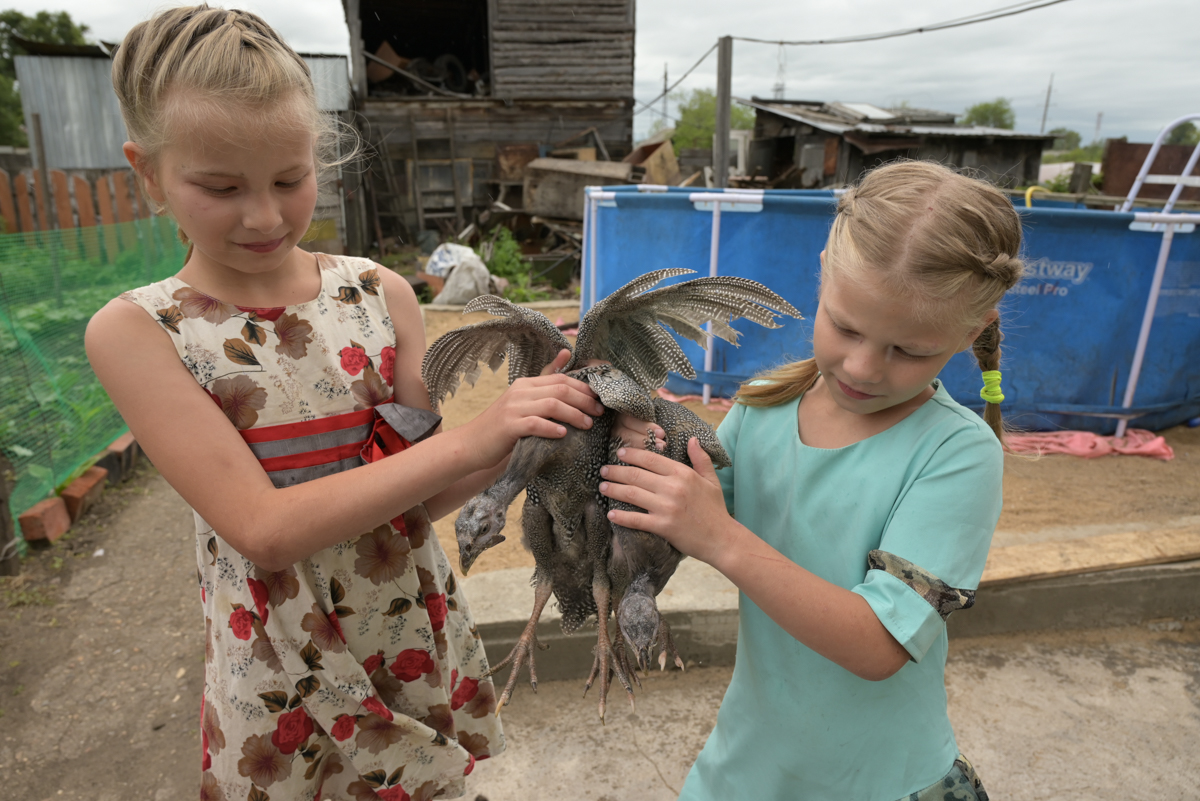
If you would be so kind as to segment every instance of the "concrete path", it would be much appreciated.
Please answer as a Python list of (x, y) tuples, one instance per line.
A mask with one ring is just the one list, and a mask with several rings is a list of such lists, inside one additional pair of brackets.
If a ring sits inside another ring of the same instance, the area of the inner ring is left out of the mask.
[[(1160, 621), (1147, 626), (1069, 633), (1012, 635), (953, 640), (947, 674), (950, 711), (961, 749), (973, 760), (993, 799), (1006, 801), (1152, 801), (1200, 798), (1200, 622)], [(715, 721), (716, 708), (733, 669), (717, 667), (662, 674), (645, 681), (632, 714), (618, 689), (611, 694), (607, 726), (598, 723), (594, 698), (581, 699), (582, 680), (542, 682), (535, 696), (524, 682), (503, 714), (509, 750), (496, 760), (480, 763), (468, 784), (468, 800), (482, 795), (489, 801), (665, 801), (673, 799)]]

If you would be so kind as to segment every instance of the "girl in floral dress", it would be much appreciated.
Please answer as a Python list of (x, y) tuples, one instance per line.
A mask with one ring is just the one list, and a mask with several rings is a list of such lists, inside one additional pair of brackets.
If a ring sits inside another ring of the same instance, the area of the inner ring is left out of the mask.
[[(486, 660), (464, 596), (429, 525), (493, 481), (519, 437), (563, 437), (566, 423), (585, 429), (602, 409), (587, 385), (556, 373), (519, 381), (469, 424), (441, 434), (419, 374), (425, 343), (419, 307), (408, 282), (364, 259), (309, 254), (295, 247), (310, 225), (320, 172), (338, 133), (317, 109), (307, 66), (267, 24), (249, 13), (198, 6), (168, 10), (133, 28), (117, 52), (112, 75), (131, 140), (123, 147), (149, 198), (174, 216), (191, 249), (177, 276), (124, 294), (101, 310), (89, 325), (86, 344), (93, 367), (149, 458), (196, 512), (199, 591), (205, 615), (206, 671), (201, 710), (203, 799), (394, 801), (460, 796), (474, 763), (505, 748)], [(564, 365), (565, 350), (547, 372)]]

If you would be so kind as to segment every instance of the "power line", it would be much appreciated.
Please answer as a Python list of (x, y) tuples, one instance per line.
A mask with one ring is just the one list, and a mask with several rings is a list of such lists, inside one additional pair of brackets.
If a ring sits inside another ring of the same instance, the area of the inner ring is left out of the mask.
[(1066, 2), (1070, 0), (1027, 0), (1023, 2), (968, 16), (922, 26), (885, 32), (826, 39), (786, 41), (741, 37), (732, 37), (737, 41), (795, 46), (829, 45), (873, 41), (954, 28), (1016, 15)]
[[(1024, 0), (1024, 2), (998, 8), (976, 14), (917, 27), (877, 33), (827, 39), (786, 41), (743, 37), (731, 37), (737, 41), (770, 44), (782, 46), (807, 46), (841, 44), (874, 41), (955, 28), (1016, 15), (1070, 1), (1068, 0)], [(677, 87), (715, 51), (718, 45), (714, 44), (699, 60), (665, 91), (633, 112), (634, 117), (649, 108)]]
[(716, 50), (718, 45), (714, 44), (711, 48), (702, 55), (700, 59), (673, 84), (661, 94), (645, 104), (640, 108), (632, 113), (636, 115), (650, 108), (659, 100), (667, 96), (673, 90), (696, 69)]

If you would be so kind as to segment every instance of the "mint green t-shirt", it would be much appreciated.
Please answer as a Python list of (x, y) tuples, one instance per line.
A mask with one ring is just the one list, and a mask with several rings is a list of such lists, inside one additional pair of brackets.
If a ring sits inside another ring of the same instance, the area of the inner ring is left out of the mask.
[(838, 450), (807, 447), (798, 438), (797, 401), (769, 408), (735, 405), (717, 431), (733, 465), (718, 472), (728, 508), (735, 518), (785, 556), (823, 579), (863, 596), (892, 635), (909, 653), (912, 660), (886, 681), (863, 680), (792, 638), (742, 593), (735, 669), (714, 729), (688, 777), (679, 799), (689, 801), (852, 799), (856, 801), (895, 801), (941, 780), (959, 754), (948, 717), (944, 677), (948, 641), (944, 620), (936, 607), (901, 577), (868, 566), (868, 552), (879, 550), (906, 560), (953, 589), (976, 590), (1002, 503), (1002, 450), (996, 437), (979, 416), (955, 402), (938, 382), (935, 395), (909, 416), (886, 431)]

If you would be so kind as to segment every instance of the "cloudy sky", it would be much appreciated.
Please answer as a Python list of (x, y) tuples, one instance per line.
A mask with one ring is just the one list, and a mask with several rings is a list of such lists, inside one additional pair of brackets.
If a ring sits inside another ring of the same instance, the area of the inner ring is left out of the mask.
[[(869, 102), (886, 106), (906, 101), (915, 106), (959, 112), (976, 102), (1005, 96), (1015, 108), (1017, 130), (1038, 132), (1051, 73), (1055, 82), (1046, 127), (1072, 127), (1088, 142), (1095, 133), (1097, 114), (1103, 112), (1101, 136), (1127, 136), (1134, 141), (1149, 141), (1165, 123), (1187, 113), (1200, 113), (1200, 48), (1196, 48), (1200, 3), (1192, 0), (1073, 0), (1045, 9), (964, 28), (869, 43), (786, 48), (784, 78), (788, 98)], [(638, 0), (636, 95), (646, 102), (661, 92), (664, 63), (673, 82), (722, 35), (775, 39), (815, 39), (891, 30), (943, 21), (1009, 4), (1010, 0), (810, 0), (756, 0), (734, 3), (723, 0)], [(348, 34), (339, 0), (254, 0), (232, 5), (259, 12), (300, 51), (348, 53)], [(92, 37), (118, 41), (131, 25), (165, 4), (140, 0), (9, 0), (9, 5), (30, 14), (39, 10), (65, 10), (92, 29)], [(770, 97), (779, 71), (779, 46), (738, 42), (734, 46), (733, 94)], [(680, 88), (715, 88), (715, 53)], [(638, 134), (649, 128), (658, 106), (637, 116)]]

